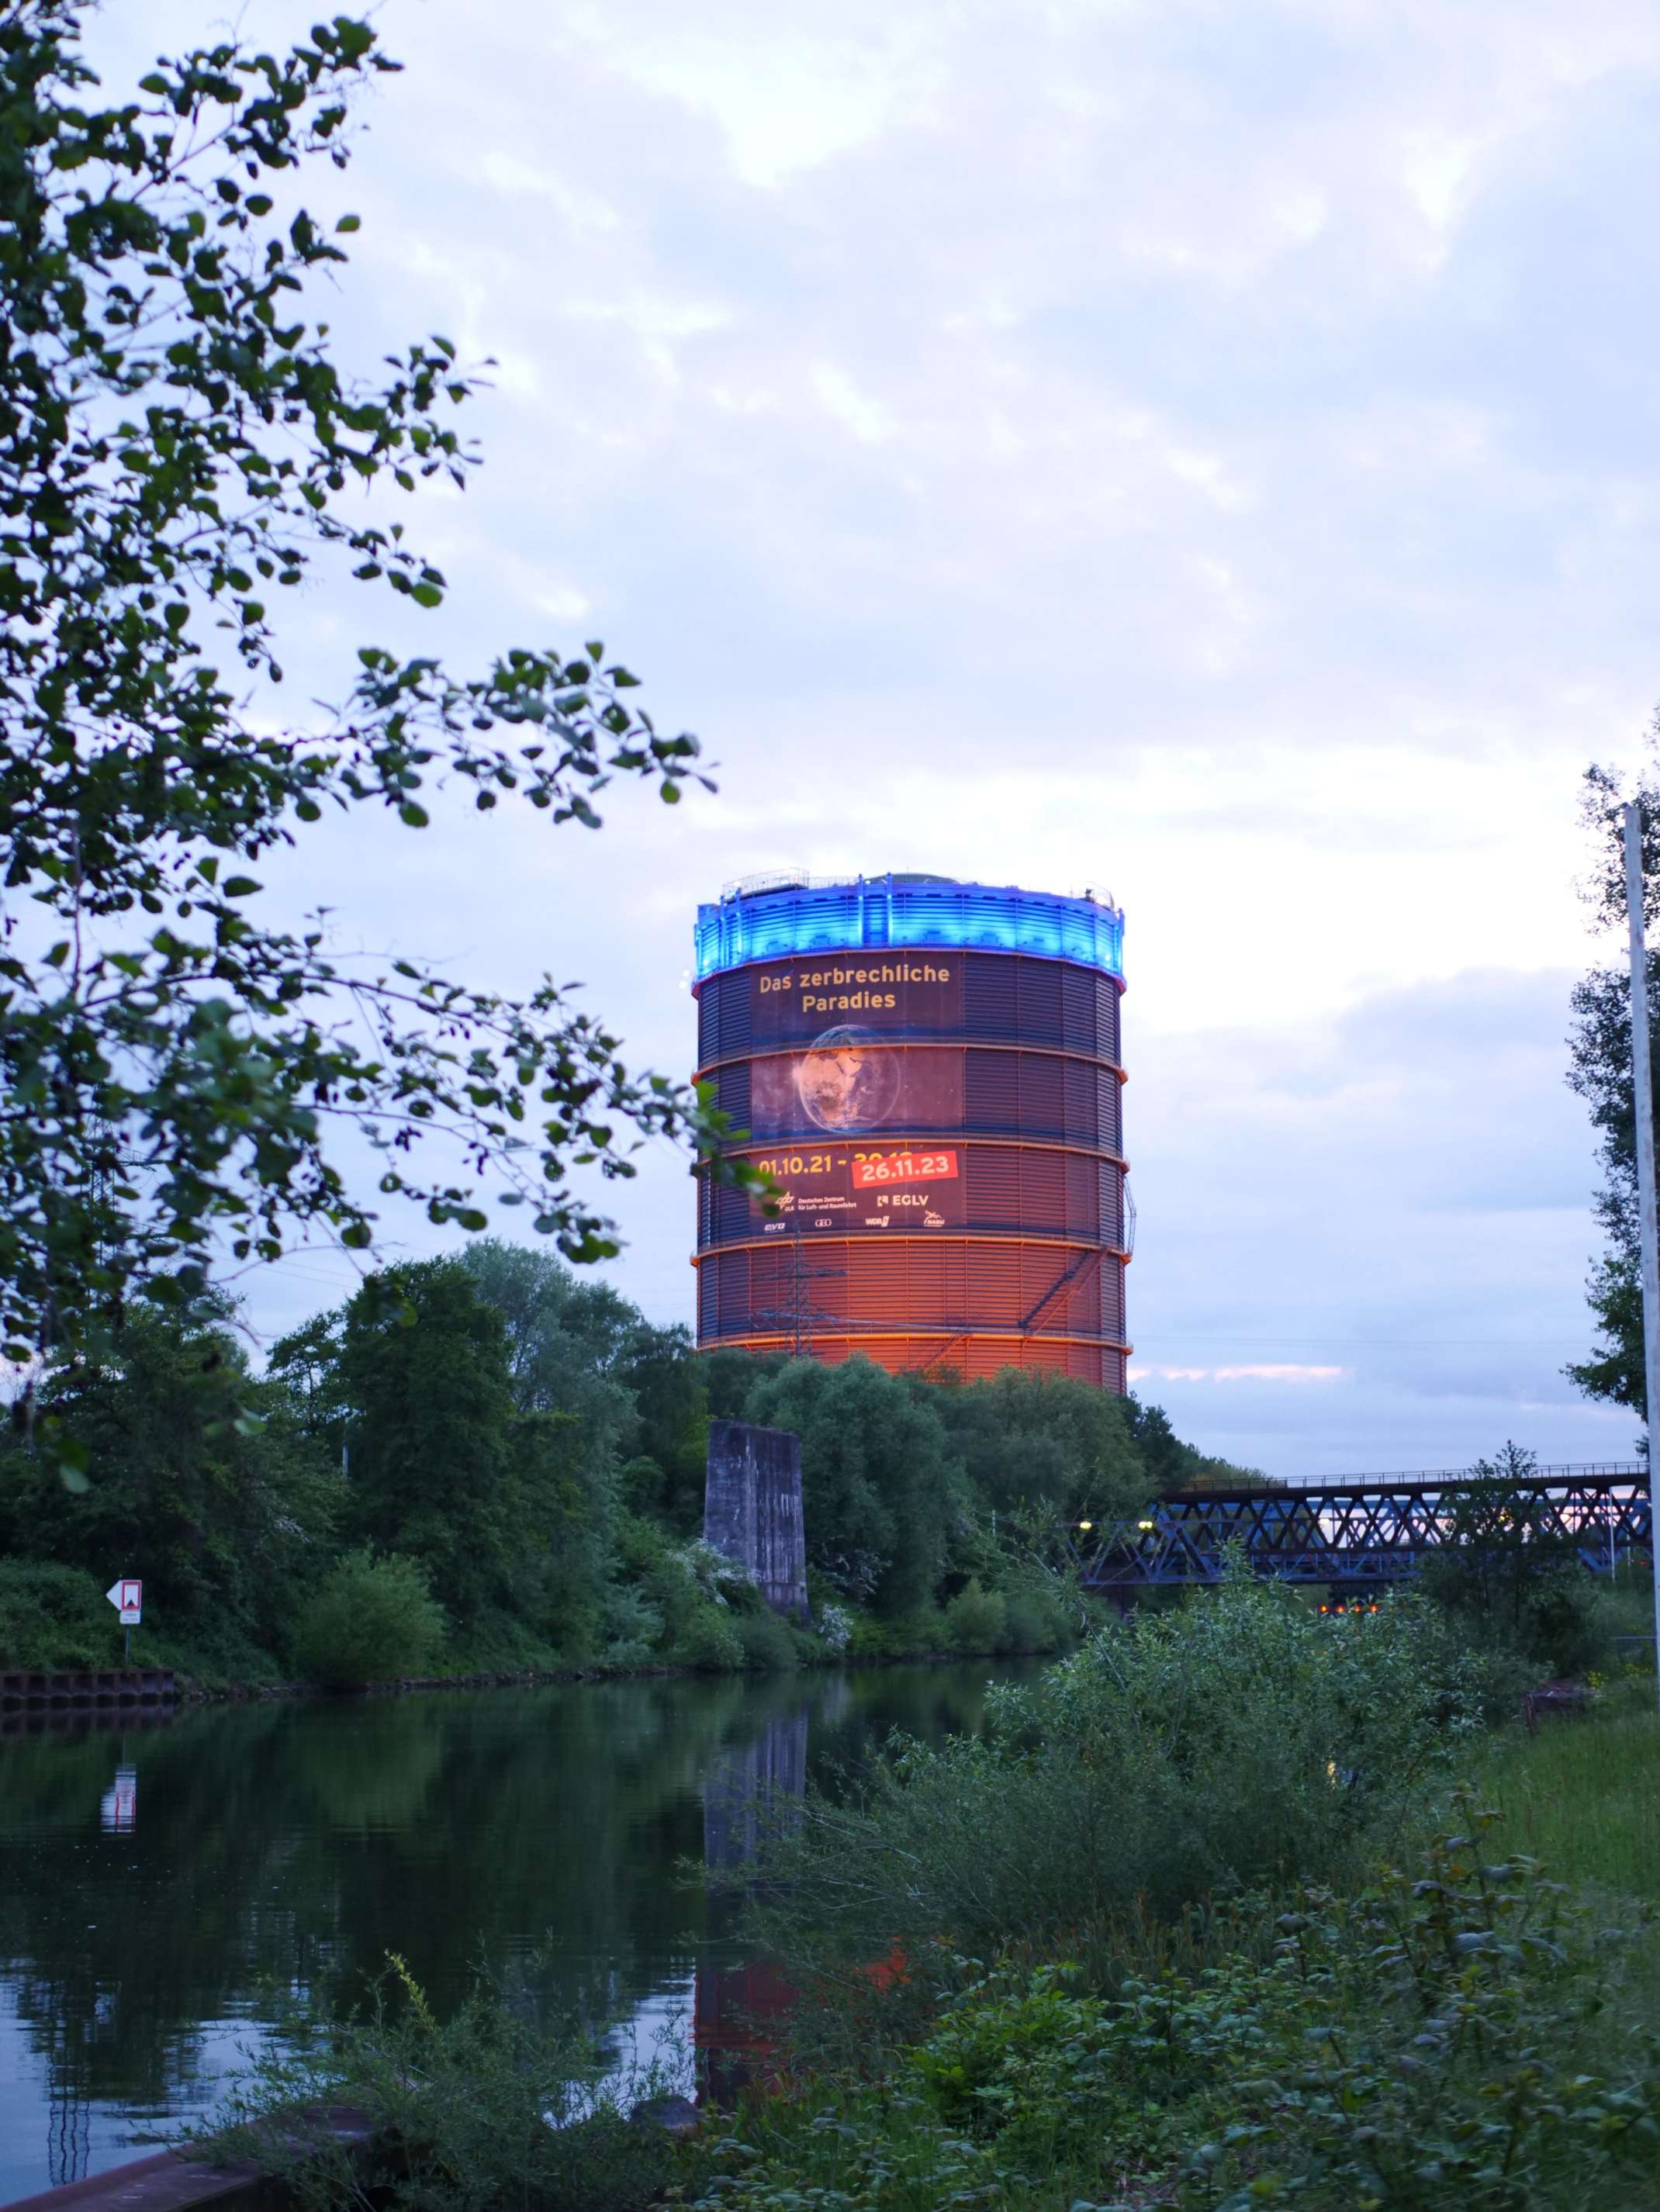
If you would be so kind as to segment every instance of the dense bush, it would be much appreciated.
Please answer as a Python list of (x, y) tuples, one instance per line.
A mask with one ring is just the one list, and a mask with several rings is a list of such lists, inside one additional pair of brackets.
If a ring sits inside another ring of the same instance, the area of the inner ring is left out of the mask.
[(0, 1560), (0, 1666), (23, 1668), (57, 1668), (114, 1665), (120, 1661), (122, 1648), (117, 1619), (93, 1575), (77, 1568), (15, 1559)]
[(856, 1620), (846, 1647), (854, 1659), (897, 1661), (943, 1656), (950, 1648), (944, 1614), (932, 1606), (911, 1610), (896, 1616), (863, 1615)]
[(337, 1686), (352, 1686), (420, 1674), (432, 1663), (443, 1643), (446, 1617), (431, 1595), (423, 1570), (414, 1562), (395, 1555), (378, 1559), (366, 1550), (347, 1555), (333, 1569), (301, 1610), (296, 1626), (296, 1655), (302, 1671), (314, 1680)]
[(734, 1614), (701, 1599), (692, 1608), (671, 1649), (672, 1656), (680, 1663), (702, 1669), (729, 1671), (743, 1668), (746, 1662), (745, 1647)]
[(1001, 1593), (984, 1589), (977, 1577), (971, 1577), (964, 1588), (945, 1607), (946, 1637), (951, 1648), (968, 1655), (992, 1654), (1002, 1647), (1007, 1629), (1007, 1608)]
[(804, 2206), (856, 2205), (874, 2212), (959, 2203), (1012, 2212), (1156, 2204), (1222, 2212), (1292, 2202), (1315, 2212), (1390, 2207), (1390, 2212), (1541, 2212), (1590, 2203), (1650, 2207), (1660, 2199), (1660, 2069), (1652, 2038), (1611, 2035), (1604, 2025), (1633, 1940), (1541, 1879), (1532, 1860), (1492, 1858), (1485, 1815), (1463, 1803), (1464, 1832), (1434, 1844), (1420, 1864), (1343, 1892), (1306, 1886), (1284, 1899), (1243, 1902), (1218, 1961), (1191, 1974), (1146, 1972), (1104, 1995), (1055, 1966), (982, 1968), (959, 1958), (959, 1984), (923, 2034), (874, 2082), (869, 2068), (752, 2106), (706, 2154), (698, 2195), (711, 2212), (800, 2212)]
[(865, 1959), (884, 1955), (893, 1942), (920, 1948), (943, 1930), (984, 1954), (1015, 1941), (1041, 1945), (1140, 1900), (1168, 1911), (1198, 1896), (1343, 1870), (1410, 1808), (1468, 1712), (1462, 1669), (1422, 1605), (1403, 1599), (1376, 1614), (1322, 1619), (1282, 1588), (1237, 1580), (1172, 1612), (1139, 1615), (1104, 1632), (1031, 1687), (994, 1687), (987, 1736), (952, 1740), (939, 1750), (909, 1743), (875, 1768), (862, 1796), (842, 1804), (810, 1797), (799, 1831), (778, 1847), (788, 1863), (783, 1938), (793, 1954), (821, 1948)]
[(1051, 1650), (1078, 1640), (1071, 1624), (1061, 1614), (1058, 1607), (1019, 1588), (1006, 1597), (1005, 1649), (1024, 1654)]
[(743, 1653), (744, 1665), (751, 1670), (772, 1672), (787, 1671), (797, 1664), (798, 1656), (795, 1641), (787, 1623), (763, 1604), (761, 1609), (736, 1615), (734, 1623)]

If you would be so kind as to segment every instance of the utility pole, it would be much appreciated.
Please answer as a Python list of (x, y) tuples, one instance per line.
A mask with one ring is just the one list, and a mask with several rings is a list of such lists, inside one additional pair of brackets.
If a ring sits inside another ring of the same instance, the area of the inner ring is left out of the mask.
[(1629, 935), (1633, 1096), (1638, 1174), (1645, 1400), (1651, 1528), (1650, 1543), (1655, 1597), (1657, 1691), (1660, 1694), (1660, 1529), (1657, 1526), (1655, 1436), (1660, 1419), (1660, 1220), (1657, 1217), (1651, 1049), (1650, 1041), (1640, 807), (1635, 801), (1624, 807), (1624, 850)]

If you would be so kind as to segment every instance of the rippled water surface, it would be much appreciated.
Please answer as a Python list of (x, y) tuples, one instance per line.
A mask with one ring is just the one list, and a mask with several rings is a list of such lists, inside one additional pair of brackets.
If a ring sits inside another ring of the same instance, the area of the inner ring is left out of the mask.
[(991, 1662), (746, 1680), (666, 1680), (192, 1710), (163, 1728), (0, 1740), (0, 2203), (143, 2154), (145, 2138), (204, 2110), (282, 1993), (374, 1969), (395, 1949), (441, 2008), (461, 1995), (475, 1961), (532, 1981), (549, 2014), (607, 2023), (619, 2056), (690, 2028), (695, 2008), (710, 2014), (733, 1956), (722, 1906), (676, 1879), (678, 1861), (732, 1854), (757, 1778), (787, 1790), (854, 1764), (893, 1726), (931, 1738), (979, 1724)]

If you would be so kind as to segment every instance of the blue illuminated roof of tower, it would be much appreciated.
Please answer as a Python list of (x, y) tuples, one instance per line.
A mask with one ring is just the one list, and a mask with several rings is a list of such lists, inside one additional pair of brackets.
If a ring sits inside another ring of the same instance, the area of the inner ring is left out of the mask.
[(1107, 898), (1089, 894), (1073, 896), (978, 884), (927, 875), (891, 874), (848, 880), (789, 876), (751, 878), (727, 888), (718, 902), (699, 905), (695, 932), (698, 980), (745, 963), (813, 951), (930, 945), (1027, 953), (1077, 962), (1122, 979), (1123, 915)]

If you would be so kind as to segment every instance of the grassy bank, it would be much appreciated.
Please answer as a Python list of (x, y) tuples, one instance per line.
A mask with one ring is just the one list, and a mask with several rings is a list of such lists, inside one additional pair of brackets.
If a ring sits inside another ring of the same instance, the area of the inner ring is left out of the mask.
[(1471, 1777), (1483, 1800), (1499, 1814), (1506, 1847), (1539, 1858), (1558, 1879), (1660, 1905), (1660, 1715), (1652, 1674), (1644, 1674), (1604, 1688), (1587, 1718), (1546, 1723), (1535, 1737), (1517, 1728), (1505, 1729), (1490, 1743)]

